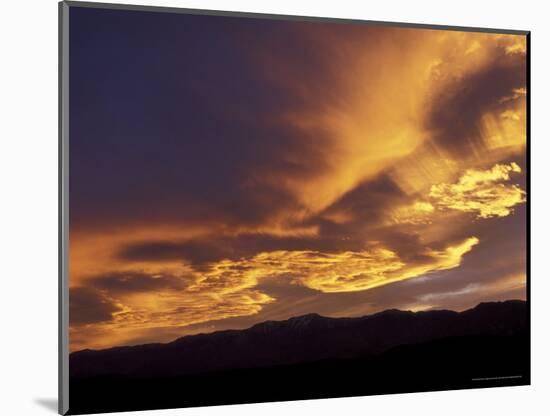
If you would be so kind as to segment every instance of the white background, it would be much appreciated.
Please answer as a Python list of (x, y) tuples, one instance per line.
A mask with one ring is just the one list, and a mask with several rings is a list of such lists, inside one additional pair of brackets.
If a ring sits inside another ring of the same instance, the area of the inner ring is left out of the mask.
[[(54, 415), (56, 403), (57, 388), (57, 5), (55, 0), (2, 1), (0, 20), (0, 215), (0, 415)], [(467, 414), (534, 415), (550, 414), (549, 327), (548, 320), (550, 316), (548, 260), (548, 161), (549, 84), (550, 16), (543, 1), (465, 0), (456, 1), (396, 0), (374, 1), (264, 0), (136, 1), (141, 4), (177, 6), (195, 8), (437, 24), (518, 29), (532, 31), (532, 245), (532, 386), (524, 387), (368, 397), (149, 412), (140, 413), (150, 415), (227, 416), (327, 414), (362, 415), (366, 414), (461, 415)]]

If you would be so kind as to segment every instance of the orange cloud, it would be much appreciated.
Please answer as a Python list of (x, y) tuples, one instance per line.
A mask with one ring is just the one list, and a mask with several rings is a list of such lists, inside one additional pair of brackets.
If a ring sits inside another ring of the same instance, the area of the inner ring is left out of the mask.
[[(100, 347), (112, 342), (128, 342), (131, 337), (147, 328), (159, 327), (186, 326), (235, 317), (253, 315), (261, 311), (263, 306), (277, 300), (255, 288), (264, 278), (288, 279), (296, 284), (327, 293), (362, 291), (438, 271), (451, 269), (459, 266), (463, 256), (479, 242), (478, 238), (472, 237), (441, 250), (425, 249), (418, 255), (423, 259), (417, 262), (407, 263), (391, 250), (380, 247), (358, 252), (325, 253), (316, 251), (277, 251), (260, 253), (252, 257), (238, 260), (222, 260), (213, 264), (204, 272), (186, 270), (179, 276), (145, 275), (139, 272), (133, 274), (100, 276), (94, 279), (94, 284), (103, 295), (102, 308), (109, 312), (109, 316), (101, 315), (103, 319), (83, 325), (73, 325), (73, 332), (78, 335), (79, 331), (99, 331), (104, 334), (100, 340), (91, 338), (72, 347)], [(111, 301), (111, 305), (106, 305), (107, 298)]]
[(513, 163), (508, 165), (498, 164), (488, 170), (468, 170), (455, 184), (443, 184), (433, 185), (430, 190), (429, 196), (440, 209), (447, 209), (477, 213), (478, 218), (503, 217), (511, 214), (513, 206), (525, 202), (525, 192), (517, 185), (509, 185), (501, 182), (510, 181), (510, 173), (520, 173), (521, 169), (517, 164)]
[(451, 245), (442, 250), (424, 249), (419, 255), (424, 261), (408, 264), (391, 250), (380, 247), (358, 252), (348, 251), (337, 253), (325, 253), (311, 250), (303, 251), (277, 251), (260, 253), (251, 258), (234, 261), (224, 260), (213, 265), (212, 269), (202, 275), (187, 291), (192, 292), (206, 292), (211, 293), (217, 291), (221, 294), (234, 293), (254, 286), (264, 277), (288, 277), (294, 282), (326, 293), (360, 291), (419, 276), (435, 271), (451, 269), (459, 265), (464, 254), (468, 253), (479, 241), (476, 237), (471, 237), (457, 244)]
[[(326, 31), (321, 28), (308, 27), (299, 35), (311, 38), (316, 47), (326, 52), (323, 64), (331, 75), (331, 80), (323, 80), (323, 86), (329, 91), (330, 101), (323, 101), (315, 90), (319, 88), (319, 83), (311, 85), (315, 78), (297, 83), (291, 62), (278, 62), (265, 56), (266, 71), (271, 79), (285, 86), (292, 85), (308, 106), (280, 115), (281, 121), (296, 128), (305, 140), (318, 142), (323, 169), (312, 176), (298, 176), (284, 172), (263, 173), (256, 181), (282, 187), (293, 194), (302, 207), (299, 212), (287, 213), (295, 219), (308, 218), (325, 209), (362, 182), (373, 178), (389, 169), (398, 168), (403, 159), (416, 153), (425, 144), (431, 141), (433, 130), (425, 123), (438, 94), (493, 63), (507, 49), (520, 50), (525, 41), (521, 36), (500, 36), (478, 33), (440, 32), (391, 28), (358, 32), (342, 27), (342, 37), (334, 37), (334, 30)], [(455, 173), (457, 166), (453, 166), (448, 176), (438, 170), (431, 174), (439, 175), (428, 183), (448, 180)], [(308, 155), (285, 155), (283, 157), (299, 165), (302, 156), (307, 160)], [(500, 146), (494, 134), (490, 140), (493, 146)], [(404, 173), (400, 177), (407, 181), (412, 175)], [(453, 156), (448, 156), (449, 164), (456, 165)], [(442, 159), (437, 155), (429, 154), (439, 163)], [(413, 163), (416, 170), (420, 161), (416, 158)]]
[(421, 255), (425, 260), (417, 264), (407, 264), (399, 259), (395, 253), (385, 250), (381, 252), (367, 253), (344, 253), (330, 257), (325, 266), (317, 266), (304, 269), (304, 277), (297, 279), (300, 283), (310, 288), (328, 293), (358, 291), (370, 289), (388, 284), (421, 276), (432, 272), (451, 269), (460, 266), (463, 255), (470, 251), (480, 241), (473, 237), (465, 240), (458, 244), (449, 246), (442, 250), (436, 250), (426, 249)]
[(453, 212), (476, 213), (478, 218), (504, 217), (510, 215), (513, 211), (513, 207), (526, 201), (525, 197), (526, 193), (517, 184), (507, 184), (511, 179), (511, 174), (521, 173), (521, 168), (515, 163), (508, 164), (497, 164), (488, 170), (468, 169), (455, 183), (441, 183), (432, 185), (427, 195), (422, 199), (417, 200), (412, 203), (399, 206), (391, 211), (389, 215), (389, 223), (398, 224), (410, 224), (414, 225), (431, 224), (443, 218), (446, 212)]
[(409, 224), (418, 225), (431, 223), (433, 219), (433, 215), (435, 208), (430, 202), (422, 201), (417, 201), (413, 202), (413, 203), (401, 206), (393, 210), (391, 214), (391, 222), (398, 224)]

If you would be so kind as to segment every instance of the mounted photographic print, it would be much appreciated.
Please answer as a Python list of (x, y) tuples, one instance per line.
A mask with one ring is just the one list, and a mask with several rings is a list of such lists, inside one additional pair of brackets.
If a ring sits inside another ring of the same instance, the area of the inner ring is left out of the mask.
[(530, 384), (529, 236), (529, 32), (75, 2), (60, 2), (60, 413), (78, 414), (521, 385)]

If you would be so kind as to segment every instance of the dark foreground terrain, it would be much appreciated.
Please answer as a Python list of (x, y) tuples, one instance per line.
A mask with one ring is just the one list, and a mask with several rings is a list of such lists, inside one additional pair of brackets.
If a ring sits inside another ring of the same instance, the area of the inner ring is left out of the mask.
[(88, 413), (304, 399), (501, 386), (524, 385), (530, 382), (529, 359), (528, 311), (526, 303), (522, 301), (483, 303), (465, 312), (435, 311), (414, 313), (392, 310), (360, 318), (327, 318), (316, 315), (308, 315), (278, 322), (265, 322), (244, 330), (226, 331), (185, 337), (168, 344), (154, 344), (132, 347), (121, 347), (98, 351), (85, 350), (70, 355), (70, 414)]

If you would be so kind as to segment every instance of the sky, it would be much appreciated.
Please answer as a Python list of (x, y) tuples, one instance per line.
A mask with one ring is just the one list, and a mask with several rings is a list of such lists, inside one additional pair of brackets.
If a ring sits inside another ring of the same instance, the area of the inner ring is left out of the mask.
[(392, 308), (415, 311), (435, 309), (464, 310), (485, 301), (526, 298), (526, 36), (520, 35), (466, 32), (327, 22), (305, 22), (70, 7), (70, 350), (170, 341), (186, 334), (247, 327), (256, 323), (312, 313), (335, 317), (361, 316)]

